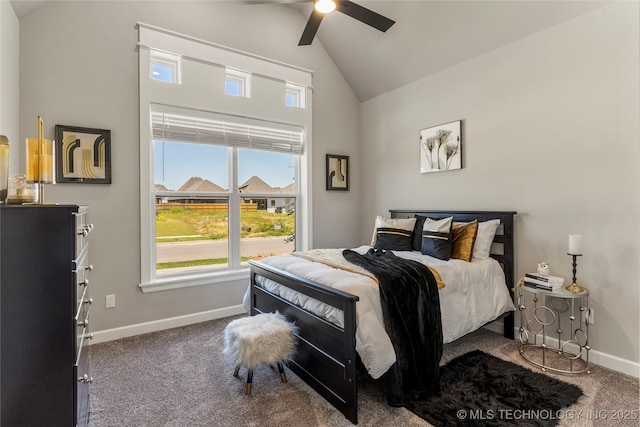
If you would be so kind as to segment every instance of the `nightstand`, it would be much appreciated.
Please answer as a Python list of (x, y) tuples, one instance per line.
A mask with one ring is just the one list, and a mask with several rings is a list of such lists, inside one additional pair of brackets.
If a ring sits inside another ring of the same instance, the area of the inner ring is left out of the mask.
[(520, 312), (520, 325), (519, 332), (521, 356), (530, 363), (542, 369), (565, 374), (571, 374), (590, 373), (588, 332), (589, 292), (585, 289), (581, 292), (576, 294), (566, 291), (564, 285), (559, 290), (549, 291), (527, 286), (523, 284), (516, 289), (517, 305)]

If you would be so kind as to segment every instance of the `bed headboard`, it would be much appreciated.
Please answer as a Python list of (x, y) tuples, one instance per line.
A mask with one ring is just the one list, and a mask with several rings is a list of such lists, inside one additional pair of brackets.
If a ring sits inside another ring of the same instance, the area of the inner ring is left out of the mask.
[[(517, 212), (513, 211), (452, 211), (430, 210), (390, 210), (391, 218), (413, 218), (415, 215), (426, 216), (437, 219), (453, 216), (454, 221), (467, 222), (476, 219), (480, 222), (495, 219), (500, 219), (500, 225), (497, 231), (492, 244), (490, 256), (498, 261), (502, 267), (505, 274), (506, 285), (513, 299), (513, 290), (515, 283), (515, 258), (514, 253), (515, 247), (514, 242), (515, 238), (514, 231), (514, 218)], [(510, 331), (513, 335), (513, 316), (504, 319), (505, 325), (505, 331)]]

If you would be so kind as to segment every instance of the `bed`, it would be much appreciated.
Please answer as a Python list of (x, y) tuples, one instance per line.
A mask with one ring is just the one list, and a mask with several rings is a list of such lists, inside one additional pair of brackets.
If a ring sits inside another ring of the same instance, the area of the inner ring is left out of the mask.
[[(252, 279), (244, 302), (251, 315), (279, 311), (298, 326), (298, 352), (289, 364), (290, 368), (353, 423), (357, 425), (357, 387), (356, 364), (363, 363), (373, 378), (381, 375), (392, 360), (386, 358), (386, 351), (363, 342), (363, 337), (380, 335), (376, 329), (376, 321), (367, 316), (370, 297), (356, 286), (357, 292), (345, 292), (327, 281), (340, 281), (343, 276), (355, 273), (335, 271), (329, 267), (296, 257), (296, 267), (307, 262), (318, 270), (312, 274), (302, 274), (295, 268), (289, 268), (291, 254), (258, 261), (250, 261)], [(491, 262), (470, 262), (497, 287), (497, 294), (507, 295), (508, 302), (495, 303), (497, 297), (487, 297), (485, 292), (477, 292), (477, 298), (485, 299), (477, 306), (456, 298), (463, 293), (468, 300), (476, 298), (463, 289), (458, 292), (453, 284), (448, 284), (441, 290), (454, 296), (441, 298), (444, 342), (449, 342), (502, 316), (504, 327), (504, 336), (513, 339), (514, 234), (514, 212), (486, 211), (390, 210), (391, 218), (413, 218), (417, 215), (437, 219), (450, 217), (459, 222), (500, 220), (491, 247)], [(501, 280), (496, 282), (495, 273), (487, 274), (491, 269), (488, 264), (499, 265)], [(452, 332), (444, 329), (448, 324), (454, 325)], [(493, 305), (500, 305), (492, 315), (491, 309)], [(406, 257), (410, 259), (419, 255), (407, 253)], [(444, 274), (445, 284), (451, 276)], [(374, 325), (372, 330), (367, 330), (369, 324)], [(364, 251), (366, 247), (354, 249)]]

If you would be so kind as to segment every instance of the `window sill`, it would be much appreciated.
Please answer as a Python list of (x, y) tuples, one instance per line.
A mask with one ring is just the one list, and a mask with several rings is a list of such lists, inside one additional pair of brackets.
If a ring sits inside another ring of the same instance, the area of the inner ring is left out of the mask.
[(238, 270), (215, 273), (199, 274), (176, 276), (165, 278), (158, 278), (152, 282), (142, 283), (138, 285), (141, 289), (143, 293), (150, 293), (199, 286), (230, 282), (240, 280), (248, 280), (250, 276), (250, 272), (249, 268), (244, 268)]

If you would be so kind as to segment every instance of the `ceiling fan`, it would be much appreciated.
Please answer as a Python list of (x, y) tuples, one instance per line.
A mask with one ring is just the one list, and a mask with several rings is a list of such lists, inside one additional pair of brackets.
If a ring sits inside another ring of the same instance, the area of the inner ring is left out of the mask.
[(300, 40), (297, 46), (309, 45), (311, 44), (318, 30), (320, 24), (325, 14), (330, 13), (336, 10), (379, 30), (385, 32), (396, 22), (373, 11), (348, 0), (273, 0), (269, 1), (261, 0), (246, 0), (245, 3), (292, 3), (314, 1), (314, 7), (311, 15), (306, 25)]

